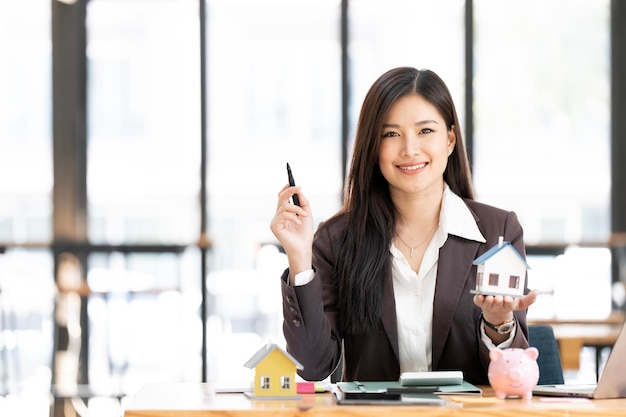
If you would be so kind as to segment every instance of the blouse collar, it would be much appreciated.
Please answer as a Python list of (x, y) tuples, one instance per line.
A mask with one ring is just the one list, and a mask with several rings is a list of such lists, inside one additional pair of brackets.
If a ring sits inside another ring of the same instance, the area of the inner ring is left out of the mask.
[(475, 217), (463, 200), (451, 190), (448, 184), (444, 182), (444, 190), (440, 215), (439, 229), (444, 235), (451, 234), (462, 238), (479, 242), (486, 243), (486, 240), (478, 228)]

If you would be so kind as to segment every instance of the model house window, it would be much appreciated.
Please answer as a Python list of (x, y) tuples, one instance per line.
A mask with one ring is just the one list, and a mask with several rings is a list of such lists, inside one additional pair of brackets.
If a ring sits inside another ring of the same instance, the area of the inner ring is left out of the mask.
[(520, 277), (519, 276), (515, 276), (511, 275), (509, 279), (509, 288), (519, 288), (520, 281)]
[(282, 378), (281, 376), (281, 388), (284, 390), (290, 390), (291, 388), (291, 379), (292, 378), (283, 376)]
[(269, 390), (270, 388), (270, 377), (266, 376), (261, 376), (260, 379), (260, 389), (265, 390)]
[(499, 281), (499, 274), (494, 273), (490, 273), (489, 276), (489, 285), (493, 286), (497, 286)]

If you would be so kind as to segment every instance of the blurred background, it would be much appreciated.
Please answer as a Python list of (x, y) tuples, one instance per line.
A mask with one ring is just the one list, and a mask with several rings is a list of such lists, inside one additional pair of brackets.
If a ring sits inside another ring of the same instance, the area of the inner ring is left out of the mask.
[(626, 20), (626, 8), (617, 0), (443, 0), (4, 0), (0, 1), (0, 351), (0, 415), (121, 415), (126, 400), (149, 381), (240, 383), (251, 375), (243, 365), (267, 340), (283, 344), (279, 276), (287, 263), (269, 229), (278, 191), (286, 182), (286, 161), (311, 202), (317, 223), (338, 210), (359, 109), (366, 90), (381, 73), (397, 65), (432, 69), (446, 81), (455, 99), (471, 160), (478, 200), (517, 212), (525, 231), (530, 269), (529, 285), (541, 294), (528, 316), (538, 320), (602, 320), (624, 308), (623, 235), (626, 231), (626, 203), (622, 194), (626, 172), (617, 162), (626, 157), (620, 137), (626, 132), (624, 82), (610, 75), (618, 69), (625, 71), (626, 38), (613, 22)]

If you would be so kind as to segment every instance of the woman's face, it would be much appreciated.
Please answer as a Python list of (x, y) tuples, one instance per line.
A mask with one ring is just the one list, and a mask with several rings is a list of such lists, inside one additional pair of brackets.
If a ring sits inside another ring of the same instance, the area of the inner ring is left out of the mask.
[(402, 193), (419, 193), (430, 190), (436, 190), (440, 192), (443, 188), (443, 174), (446, 168), (448, 157), (454, 149), (456, 139), (453, 130), (448, 131), (444, 120), (435, 107), (418, 94), (412, 94), (398, 99), (392, 106), (383, 122), (378, 162), (383, 175), (390, 185), (390, 191), (392, 196)]

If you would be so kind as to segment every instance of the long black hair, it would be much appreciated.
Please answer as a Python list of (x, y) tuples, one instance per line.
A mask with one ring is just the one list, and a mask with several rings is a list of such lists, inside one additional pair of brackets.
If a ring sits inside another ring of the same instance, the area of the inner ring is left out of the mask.
[(359, 118), (350, 169), (346, 178), (343, 206), (339, 213), (347, 216), (348, 224), (342, 239), (337, 266), (337, 270), (340, 310), (347, 331), (353, 333), (363, 333), (378, 327), (381, 311), (384, 274), (390, 266), (390, 247), (393, 236), (396, 213), (390, 197), (389, 184), (383, 176), (377, 163), (383, 121), (394, 102), (404, 96), (417, 93), (436, 108), (444, 120), (448, 130), (454, 130), (456, 137), (455, 148), (449, 157), (443, 179), (458, 196), (474, 199), (469, 165), (456, 111), (450, 92), (439, 76), (430, 70), (419, 70), (408, 67), (400, 67), (388, 71), (376, 80), (365, 97)]

